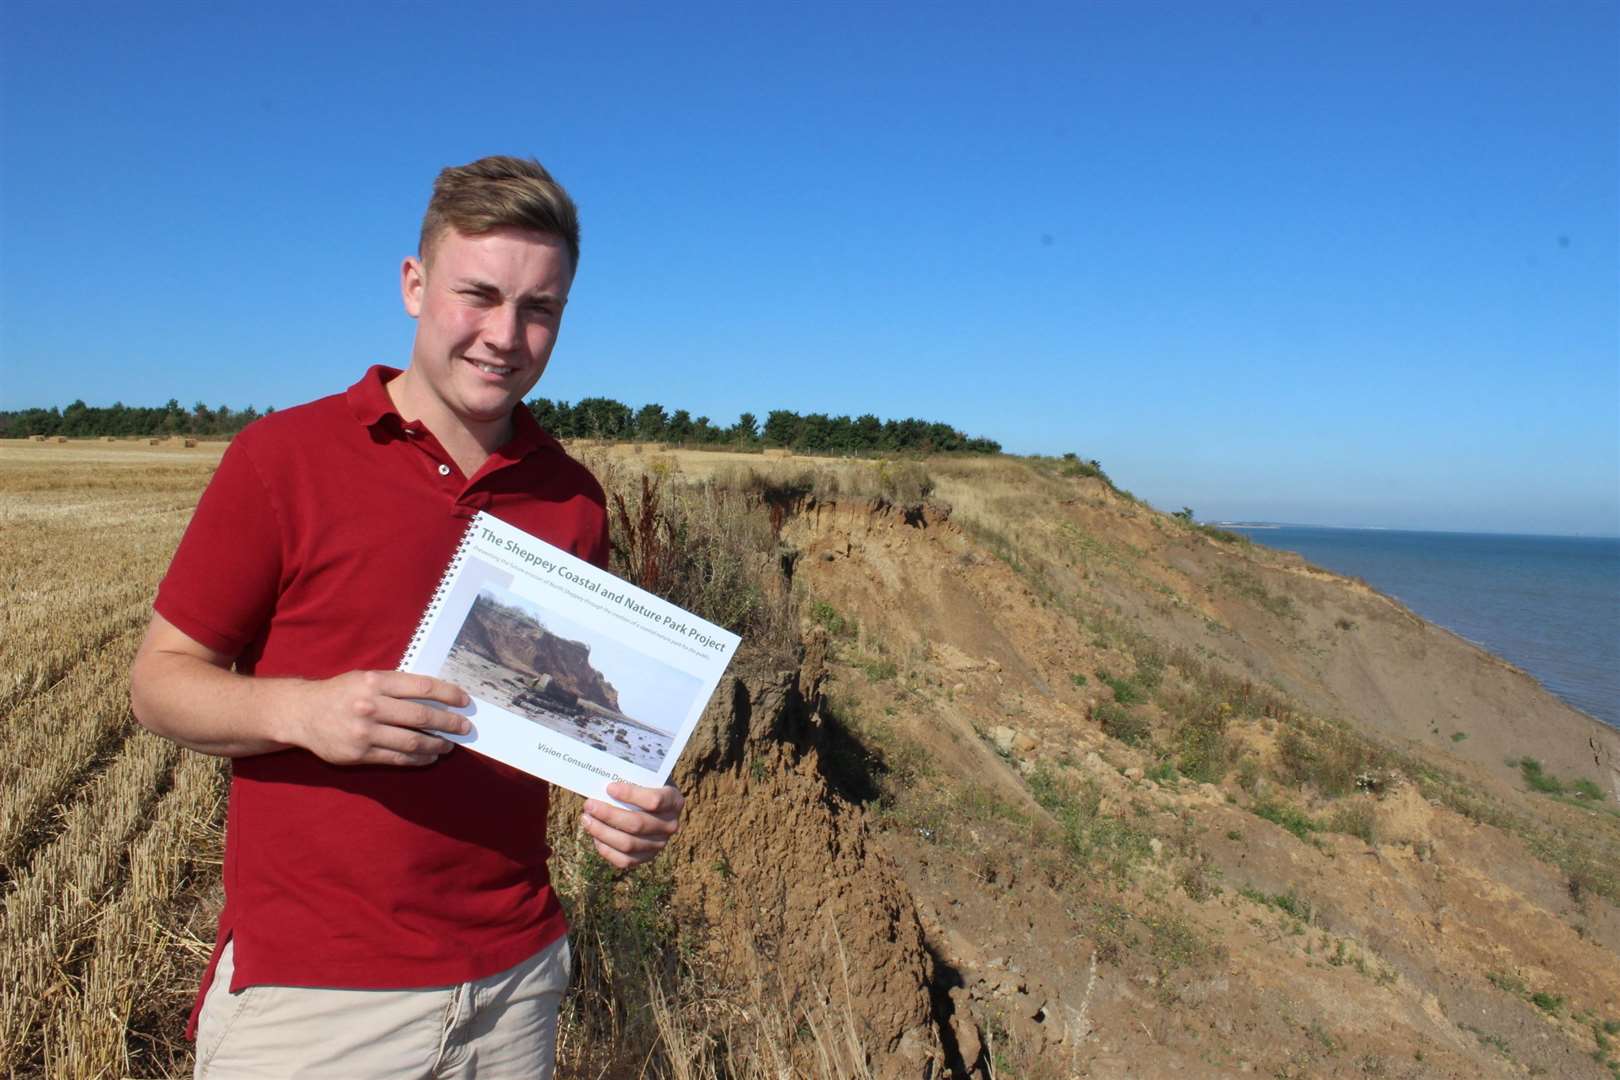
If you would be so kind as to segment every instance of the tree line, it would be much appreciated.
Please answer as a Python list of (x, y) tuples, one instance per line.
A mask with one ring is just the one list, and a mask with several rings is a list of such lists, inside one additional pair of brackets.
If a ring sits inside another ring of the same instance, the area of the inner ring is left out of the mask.
[(119, 403), (104, 407), (89, 406), (81, 399), (64, 408), (34, 408), (0, 412), (0, 437), (22, 437), (32, 435), (83, 437), (112, 436), (166, 436), (175, 435), (208, 436), (232, 435), (261, 416), (274, 412), (273, 406), (262, 412), (251, 406), (236, 411), (225, 405), (210, 408), (201, 400), (188, 410), (172, 398), (162, 407), (129, 406)]
[(692, 417), (686, 409), (667, 410), (654, 402), (635, 410), (612, 398), (592, 397), (571, 404), (538, 397), (527, 404), (541, 426), (560, 438), (588, 438), (693, 445), (727, 445), (741, 447), (779, 447), (808, 452), (846, 453), (937, 452), (998, 453), (1001, 444), (988, 438), (970, 437), (950, 425), (913, 418), (882, 420), (870, 413), (855, 417), (812, 413), (803, 415), (786, 409), (768, 411), (762, 424), (754, 413), (744, 412), (733, 425), (716, 424), (707, 416)]
[[(559, 438), (587, 438), (703, 446), (778, 447), (813, 453), (998, 453), (1001, 444), (988, 438), (968, 436), (947, 424), (913, 418), (881, 420), (873, 414), (851, 417), (777, 409), (767, 413), (762, 424), (755, 414), (743, 412), (733, 425), (716, 424), (707, 416), (692, 417), (686, 409), (667, 410), (657, 403), (636, 409), (611, 398), (589, 397), (574, 403), (535, 398), (526, 404), (541, 426)], [(49, 436), (229, 436), (275, 408), (234, 410), (225, 405), (210, 408), (201, 400), (188, 410), (172, 398), (162, 407), (115, 405), (97, 408), (78, 399), (65, 408), (34, 408), (0, 412), (0, 437)]]

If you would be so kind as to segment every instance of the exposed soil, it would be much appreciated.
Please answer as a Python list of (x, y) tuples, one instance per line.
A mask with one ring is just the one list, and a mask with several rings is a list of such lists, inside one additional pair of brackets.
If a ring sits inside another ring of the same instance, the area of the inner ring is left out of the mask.
[[(1357, 583), (1251, 545), (1221, 542), (1088, 480), (1061, 480), (1005, 459), (997, 464), (937, 467), (935, 504), (901, 507), (865, 497), (798, 497), (780, 517), (795, 584), (825, 623), (803, 671), (743, 674), (715, 704), (681, 770), (690, 815), (678, 847), (680, 898), (715, 929), (714, 946), (740, 978), (765, 967), (797, 999), (850, 997), (877, 1067), (884, 1075), (1610, 1077), (1620, 1023), (1620, 921), (1611, 890), (1620, 837), (1620, 738), (1561, 703), (1524, 674)], [(1346, 794), (1278, 780), (1299, 715), (1342, 725), (1387, 755)], [(1171, 739), (1212, 684), (1238, 705), (1228, 735), (1257, 773), (1202, 784), (1177, 773)], [(1168, 659), (1163, 685), (1136, 711), (1152, 725), (1152, 738), (1136, 747), (1104, 734), (1097, 715), (1146, 654)], [(1062, 855), (1065, 824), (1049, 794), (1053, 776), (1090, 791), (1091, 856)], [(1531, 754), (1552, 774), (1601, 785), (1601, 803), (1529, 793), (1515, 760)], [(674, 455), (688, 476), (721, 467), (720, 455)], [(1311, 822), (1290, 829), (1272, 806), (1294, 807)]]

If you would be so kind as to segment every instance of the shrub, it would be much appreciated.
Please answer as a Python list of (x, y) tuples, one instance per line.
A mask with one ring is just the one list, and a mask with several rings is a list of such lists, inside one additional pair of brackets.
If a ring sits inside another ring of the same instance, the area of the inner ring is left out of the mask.
[(1544, 772), (1542, 764), (1538, 759), (1527, 757), (1518, 762), (1526, 786), (1535, 791), (1548, 794), (1562, 794), (1565, 790), (1562, 782), (1557, 778)]
[(1605, 794), (1600, 786), (1587, 778), (1578, 778), (1571, 786), (1572, 793), (1578, 798), (1594, 801), (1601, 801), (1605, 798)]
[(1218, 889), (1210, 880), (1207, 870), (1201, 860), (1195, 860), (1188, 863), (1177, 876), (1177, 883), (1188, 897), (1195, 901), (1204, 901), (1216, 893)]
[(1230, 768), (1234, 750), (1227, 732), (1228, 721), (1232, 711), (1229, 705), (1223, 703), (1185, 718), (1177, 728), (1174, 737), (1178, 752), (1178, 765), (1182, 773), (1197, 781), (1205, 783), (1220, 783)]
[(1271, 899), (1272, 904), (1279, 909), (1303, 922), (1309, 922), (1313, 913), (1313, 906), (1310, 901), (1297, 895), (1291, 888), (1287, 893), (1274, 895)]
[(1362, 798), (1339, 807), (1327, 819), (1327, 828), (1332, 831), (1356, 837), (1371, 845), (1375, 843), (1375, 831), (1376, 817), (1370, 800)]
[(1293, 784), (1311, 784), (1321, 793), (1328, 796), (1344, 795), (1359, 788), (1378, 787), (1385, 760), (1384, 753), (1362, 737), (1337, 727), (1316, 722), (1308, 731), (1303, 723), (1291, 723), (1284, 730), (1277, 744), (1280, 770), (1284, 779)]
[(1260, 775), (1260, 766), (1258, 761), (1253, 755), (1246, 755), (1238, 764), (1237, 782), (1240, 788), (1251, 795), (1255, 793), (1259, 785)]
[(1102, 793), (1094, 780), (1076, 783), (1042, 766), (1029, 775), (1029, 786), (1032, 796), (1058, 822), (1064, 853), (1074, 862), (1090, 868), (1104, 867), (1117, 876), (1123, 876), (1133, 864), (1147, 857), (1151, 850), (1148, 835), (1118, 818), (1099, 815)]
[(1177, 769), (1168, 759), (1160, 763), (1145, 773), (1146, 778), (1163, 785), (1172, 784), (1178, 777)]
[(1205, 524), (1194, 524), (1193, 527), (1196, 532), (1222, 543), (1233, 544), (1247, 544), (1253, 542), (1247, 536), (1211, 525)]
[(1151, 691), (1155, 690), (1161, 685), (1165, 663), (1164, 655), (1155, 652), (1146, 652), (1138, 655), (1138, 664), (1134, 682), (1146, 690)]
[(782, 468), (759, 468), (749, 465), (728, 465), (722, 466), (714, 472), (712, 482), (717, 488), (755, 495), (767, 501), (800, 498), (813, 492), (818, 487), (816, 470), (802, 467)]
[(1140, 703), (1146, 700), (1146, 695), (1141, 686), (1129, 679), (1115, 677), (1104, 671), (1097, 672), (1098, 680), (1110, 687), (1114, 695), (1114, 701), (1121, 705), (1128, 705)]
[(1505, 992), (1524, 997), (1528, 988), (1522, 979), (1509, 973), (1492, 971), (1487, 973), (1487, 979), (1492, 985)]
[(907, 504), (920, 503), (934, 491), (934, 483), (922, 465), (914, 461), (880, 461), (875, 468), (875, 481), (878, 494), (896, 503)]
[(1064, 455), (1064, 463), (1060, 470), (1060, 474), (1066, 478), (1098, 478), (1107, 479), (1100, 466), (1096, 460), (1080, 460), (1076, 454), (1071, 452)]
[(767, 513), (743, 496), (708, 485), (690, 487), (666, 484), (662, 479), (593, 464), (608, 493), (612, 530), (612, 571), (655, 594), (759, 644), (787, 648), (798, 645), (797, 606), (783, 574), (777, 541)]
[(1545, 1012), (1556, 1014), (1563, 1004), (1563, 997), (1540, 991), (1530, 994), (1530, 1001)]
[(825, 628), (832, 637), (855, 637), (858, 633), (858, 623), (852, 618), (845, 618), (831, 605), (822, 601), (817, 601), (811, 605), (809, 612), (810, 617), (813, 622)]
[(1317, 831), (1318, 825), (1307, 815), (1295, 807), (1282, 803), (1263, 799), (1252, 807), (1252, 812), (1263, 819), (1278, 825), (1302, 840), (1307, 839), (1313, 831)]
[(589, 1041), (651, 1047), (657, 1039), (648, 1009), (654, 985), (669, 991), (690, 975), (682, 956), (689, 948), (680, 938), (672, 902), (674, 881), (666, 859), (640, 869), (634, 874), (620, 873), (568, 831), (554, 828), (553, 882), (569, 920), (574, 951), (574, 982), (565, 1004), (565, 1022)]
[(861, 669), (866, 675), (869, 680), (875, 682), (893, 679), (897, 673), (897, 664), (891, 659), (879, 657), (865, 659), (860, 665)]
[(1093, 713), (1100, 723), (1104, 733), (1128, 745), (1136, 746), (1147, 742), (1151, 735), (1151, 727), (1148, 721), (1123, 705), (1111, 702), (1099, 704)]
[(1274, 907), (1302, 922), (1309, 923), (1314, 913), (1314, 908), (1309, 900), (1300, 896), (1291, 889), (1287, 893), (1275, 894), (1268, 894), (1252, 887), (1245, 886), (1239, 889), (1240, 895), (1263, 906)]

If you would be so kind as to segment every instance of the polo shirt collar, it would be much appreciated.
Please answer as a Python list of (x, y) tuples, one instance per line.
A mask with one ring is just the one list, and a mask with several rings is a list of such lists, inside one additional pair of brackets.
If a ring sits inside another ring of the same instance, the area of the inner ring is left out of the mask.
[[(349, 409), (359, 423), (369, 428), (376, 427), (391, 418), (393, 422), (387, 426), (393, 435), (402, 431), (405, 421), (395, 408), (387, 390), (387, 383), (402, 373), (400, 369), (378, 364), (369, 368), (359, 381), (349, 387), (345, 395)], [(537, 423), (529, 409), (520, 405), (513, 410), (513, 433), (509, 440), (495, 450), (493, 456), (516, 461), (533, 452), (547, 450), (563, 451), (561, 445)]]

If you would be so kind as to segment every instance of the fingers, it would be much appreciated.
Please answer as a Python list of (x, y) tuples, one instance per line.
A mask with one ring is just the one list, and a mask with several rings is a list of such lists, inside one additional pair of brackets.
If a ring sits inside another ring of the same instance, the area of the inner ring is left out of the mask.
[[(423, 767), (437, 762), (442, 755), (438, 753), (414, 754), (374, 747), (354, 763), (358, 765), (380, 765), (398, 767)], [(448, 750), (450, 744), (445, 744)]]
[(660, 812), (653, 812), (619, 807), (605, 801), (592, 799), (585, 803), (584, 816), (626, 833), (638, 836), (666, 838), (674, 834), (678, 826), (678, 808)]
[(356, 704), (356, 713), (380, 724), (406, 729), (440, 731), (455, 734), (466, 734), (472, 729), (468, 719), (454, 712), (413, 701), (386, 697), (360, 699)]
[(624, 854), (599, 841), (594, 841), (594, 846), (599, 855), (611, 865), (618, 869), (629, 869), (651, 859), (655, 853), (640, 857)]
[(679, 791), (672, 784), (656, 788), (650, 788), (623, 781), (614, 781), (607, 786), (606, 793), (613, 798), (659, 816), (678, 815), (684, 805), (684, 799)]
[(678, 821), (672, 816), (658, 816), (637, 811), (623, 809), (595, 800), (588, 800), (582, 817), (592, 835), (601, 837), (599, 833), (590, 829), (590, 824), (595, 823), (614, 832), (636, 838), (655, 839), (660, 846), (677, 831)]
[(622, 869), (647, 861), (659, 853), (679, 828), (678, 816), (685, 800), (674, 787), (649, 788), (623, 782), (613, 782), (606, 790), (611, 797), (630, 804), (632, 808), (620, 807), (598, 799), (587, 800), (581, 820), (583, 829), (592, 837), (599, 854), (613, 865)]
[(422, 766), (436, 761), (456, 745), (435, 733), (465, 734), (471, 731), (470, 721), (449, 709), (470, 703), (466, 693), (454, 684), (429, 677), (399, 672), (365, 671), (314, 682), (290, 681), (292, 707), (287, 708), (278, 741), (306, 748), (323, 760), (336, 765), (387, 765)]
[(599, 854), (614, 866), (622, 869), (650, 860), (662, 850), (674, 828), (674, 823), (670, 823), (670, 832), (641, 835), (614, 827), (587, 813), (582, 818), (582, 826), (592, 838)]
[(414, 759), (422, 759), (424, 763), (433, 761), (453, 749), (455, 744), (437, 736), (410, 728), (384, 725), (378, 725), (369, 733), (370, 751), (403, 756)]
[(368, 689), (376, 694), (392, 698), (429, 700), (453, 707), (462, 707), (470, 704), (470, 698), (464, 690), (452, 683), (425, 675), (394, 671), (368, 671), (363, 673), (363, 680)]
[(429, 701), (460, 708), (470, 703), (469, 695), (453, 684), (426, 676), (397, 672), (365, 672), (361, 678), (365, 693), (354, 702), (354, 714), (391, 726), (435, 730), (464, 735), (471, 730), (470, 721), (457, 714), (422, 702)]

